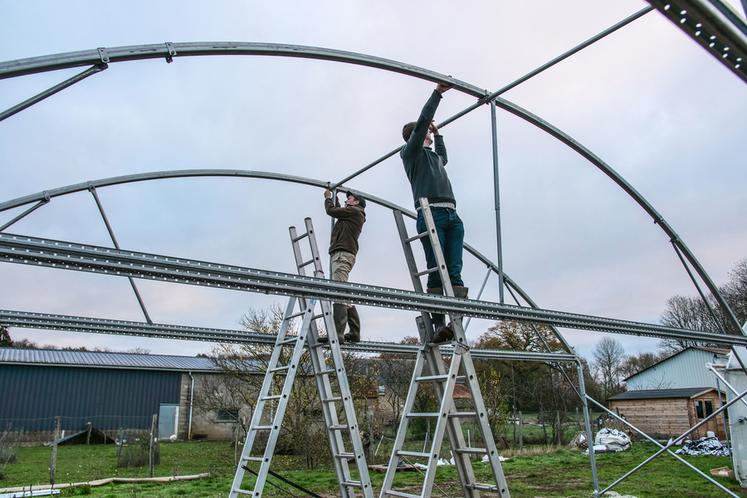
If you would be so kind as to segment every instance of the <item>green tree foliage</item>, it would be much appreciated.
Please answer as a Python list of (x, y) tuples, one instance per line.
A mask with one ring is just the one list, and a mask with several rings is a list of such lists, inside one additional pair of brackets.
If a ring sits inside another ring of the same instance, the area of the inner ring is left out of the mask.
[(0, 347), (9, 347), (13, 346), (13, 342), (8, 331), (7, 327), (0, 325)]

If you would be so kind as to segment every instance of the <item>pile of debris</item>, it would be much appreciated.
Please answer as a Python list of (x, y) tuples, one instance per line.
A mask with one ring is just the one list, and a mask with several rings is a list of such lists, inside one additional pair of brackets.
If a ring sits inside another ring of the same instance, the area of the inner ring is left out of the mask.
[(730, 449), (719, 441), (719, 439), (714, 436), (707, 436), (693, 441), (689, 440), (685, 441), (681, 448), (677, 449), (675, 453), (680, 455), (705, 456), (730, 456)]
[[(629, 436), (625, 432), (611, 428), (603, 428), (596, 434), (594, 444), (594, 453), (617, 452), (628, 450), (631, 446), (631, 441)], [(586, 448), (586, 452), (588, 453), (587, 443), (586, 438), (584, 433), (579, 433), (570, 444), (572, 448), (573, 446), (582, 449)]]

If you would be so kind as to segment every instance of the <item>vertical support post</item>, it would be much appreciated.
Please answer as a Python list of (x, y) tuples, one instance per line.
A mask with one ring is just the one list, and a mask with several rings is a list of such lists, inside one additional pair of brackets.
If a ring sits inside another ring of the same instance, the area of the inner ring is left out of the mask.
[(90, 445), (91, 436), (92, 432), (92, 422), (88, 421), (86, 425), (87, 425), (87, 432), (86, 441), (86, 445)]
[[(722, 420), (724, 428), (724, 439), (726, 440), (729, 447), (731, 450), (731, 442), (726, 419), (726, 416), (722, 416)], [(719, 398), (719, 407), (722, 407), (724, 403), (721, 394), (720, 382), (717, 376), (716, 378), (716, 383), (717, 391)]]
[(154, 477), (155, 458), (154, 451), (155, 447), (155, 443), (156, 431), (158, 415), (154, 414), (153, 413), (151, 426), (149, 436), (149, 476)]
[(55, 420), (55, 426), (51, 451), (50, 472), (50, 483), (53, 487), (55, 483), (56, 466), (57, 460), (58, 440), (60, 439), (61, 429), (61, 417), (56, 415)]
[(580, 360), (576, 359), (579, 389), (579, 393), (582, 404), (582, 408), (588, 446), (589, 459), (591, 468), (593, 486), (594, 490), (594, 497), (599, 498), (599, 485), (594, 449), (594, 441), (590, 418), (588, 403), (586, 397), (585, 385), (583, 373), (583, 367)]
[(490, 105), (491, 117), (492, 154), (494, 183), (494, 201), (496, 225), (497, 258), (496, 263), (498, 270), (498, 275), (499, 297), (500, 303), (504, 303), (504, 279), (503, 274), (502, 251), (501, 221), (500, 214), (500, 199), (499, 180), (498, 157), (497, 125), (496, 110), (495, 102), (491, 101)]

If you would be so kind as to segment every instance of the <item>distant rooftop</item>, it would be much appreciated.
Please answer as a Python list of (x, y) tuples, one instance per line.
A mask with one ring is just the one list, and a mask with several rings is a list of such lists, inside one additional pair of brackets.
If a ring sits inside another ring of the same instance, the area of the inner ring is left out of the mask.
[(651, 390), (635, 390), (629, 391), (612, 396), (608, 400), (656, 399), (689, 398), (716, 389), (712, 387), (696, 387), (694, 388), (657, 389)]
[(132, 353), (95, 352), (37, 349), (0, 348), (0, 365), (23, 365), (104, 368), (114, 368), (148, 370), (207, 372), (221, 370), (209, 358), (166, 355), (159, 355)]

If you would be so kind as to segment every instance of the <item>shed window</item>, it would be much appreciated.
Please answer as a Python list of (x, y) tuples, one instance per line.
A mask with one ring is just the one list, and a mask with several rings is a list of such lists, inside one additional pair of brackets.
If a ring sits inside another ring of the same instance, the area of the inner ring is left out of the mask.
[(239, 418), (239, 409), (220, 409), (217, 411), (216, 422), (237, 422)]
[(713, 402), (709, 400), (697, 400), (695, 403), (696, 413), (697, 419), (702, 419), (709, 416), (713, 413)]

